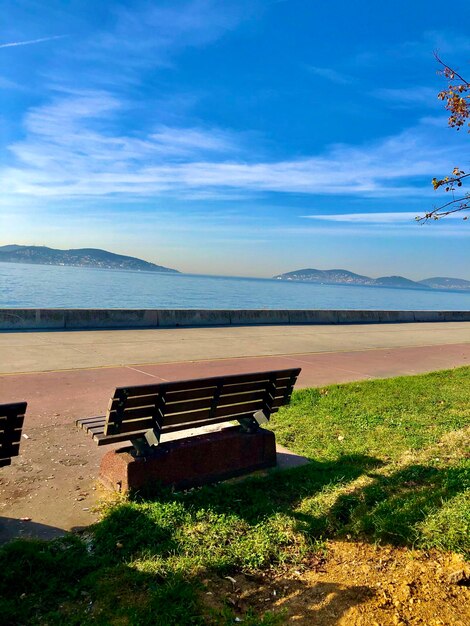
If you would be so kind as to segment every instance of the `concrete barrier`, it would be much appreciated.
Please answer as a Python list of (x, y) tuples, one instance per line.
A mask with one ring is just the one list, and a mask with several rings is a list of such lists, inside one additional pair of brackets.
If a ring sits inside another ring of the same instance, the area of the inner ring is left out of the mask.
[(199, 310), (184, 309), (166, 310), (161, 309), (157, 311), (158, 317), (158, 326), (163, 327), (198, 326), (223, 326), (230, 325), (230, 311), (224, 310), (209, 310), (211, 309)]
[(263, 310), (236, 310), (230, 311), (230, 323), (233, 325), (262, 325), (277, 324), (281, 325), (290, 323), (289, 316), (289, 311), (285, 310)]
[(59, 309), (0, 309), (0, 330), (4, 330), (57, 329), (61, 329), (65, 328), (65, 310)]
[(449, 322), (470, 321), (470, 311), (384, 311), (362, 310), (230, 310), (192, 309), (44, 309), (10, 308), (0, 310), (0, 330), (8, 331), (25, 330), (59, 330), (104, 329), (158, 328), (185, 327), (265, 325), (344, 324), (402, 323), (415, 322)]
[(158, 310), (132, 309), (69, 309), (65, 311), (65, 327), (66, 329), (121, 328), (146, 328), (158, 326)]

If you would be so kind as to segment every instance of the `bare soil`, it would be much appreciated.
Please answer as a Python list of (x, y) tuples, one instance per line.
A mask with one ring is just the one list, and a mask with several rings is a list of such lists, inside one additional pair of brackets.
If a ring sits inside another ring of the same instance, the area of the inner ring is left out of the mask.
[(220, 607), (223, 602), (233, 607), (241, 620), (250, 608), (258, 614), (268, 611), (281, 614), (283, 623), (310, 626), (406, 626), (411, 625), (440, 626), (467, 626), (470, 622), (470, 566), (458, 555), (433, 551), (428, 552), (395, 547), (379, 546), (355, 542), (333, 541), (328, 543), (326, 556), (316, 558), (302, 568), (252, 577), (245, 575), (207, 580), (205, 598), (208, 606)]

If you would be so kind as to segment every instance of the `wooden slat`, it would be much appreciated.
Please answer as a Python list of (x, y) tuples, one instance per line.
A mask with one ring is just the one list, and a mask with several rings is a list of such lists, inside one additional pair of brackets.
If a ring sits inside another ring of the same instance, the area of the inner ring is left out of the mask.
[(193, 379), (182, 381), (173, 381), (160, 383), (153, 385), (143, 385), (117, 388), (115, 394), (116, 397), (123, 392), (127, 394), (129, 398), (141, 395), (148, 395), (154, 393), (166, 392), (187, 391), (194, 389), (198, 389), (217, 386), (220, 382), (224, 382), (225, 385), (265, 380), (269, 380), (273, 375), (277, 378), (289, 378), (294, 375), (296, 377), (301, 370), (297, 368), (292, 369), (278, 370), (232, 375), (213, 377), (209, 378)]
[[(164, 416), (209, 408), (211, 407), (213, 396), (207, 398), (177, 402), (170, 402), (166, 403), (164, 411)], [(232, 404), (246, 402), (253, 400), (260, 400), (266, 396), (266, 389), (254, 392), (233, 394), (231, 395), (221, 395), (218, 402), (218, 407)], [(149, 405), (145, 404), (128, 410), (127, 405), (122, 415), (122, 420), (135, 419), (153, 415), (154, 411), (154, 404)], [(110, 411), (108, 417), (108, 423), (114, 423), (119, 420), (117, 411)]]
[(112, 435), (94, 434), (93, 438), (99, 446), (114, 443), (118, 443), (124, 441), (128, 441), (134, 438), (138, 438), (142, 436), (143, 432), (141, 431), (136, 431), (123, 434)]
[(0, 455), (4, 457), (8, 457), (17, 456), (19, 453), (19, 448), (20, 444), (19, 442), (13, 443), (8, 442), (7, 444), (2, 444), (1, 448)]
[[(167, 391), (166, 396), (167, 404), (186, 400), (193, 401), (205, 398), (212, 398), (216, 388), (214, 387), (175, 392)], [(261, 391), (266, 389), (267, 381), (258, 381), (260, 382), (232, 385), (224, 385), (220, 398), (237, 393), (247, 393), (251, 391)], [(159, 395), (155, 393), (127, 398), (125, 405), (126, 409), (130, 408), (155, 405)], [(113, 397), (110, 401), (108, 408), (109, 414), (117, 409), (121, 401), (117, 398)], [(277, 387), (280, 389), (286, 389), (290, 384), (290, 378), (285, 378), (278, 381)], [(281, 387), (279, 383), (283, 383)]]
[[(252, 413), (263, 408), (263, 400), (257, 400), (242, 404), (230, 405), (219, 407), (214, 411), (211, 417), (215, 418), (220, 417), (227, 417), (227, 419), (231, 416), (244, 415), (248, 413)], [(178, 424), (182, 424), (208, 419), (210, 415), (210, 409), (203, 409), (203, 410), (166, 416), (165, 417), (163, 427), (165, 431), (166, 427)]]
[[(126, 404), (122, 416), (125, 420), (142, 418), (153, 414), (155, 403), (146, 401), (151, 396), (145, 396), (143, 402), (139, 402), (137, 397), (130, 399)], [(211, 406), (213, 395), (206, 398), (194, 400), (190, 399), (184, 402), (166, 402), (164, 415), (180, 412), (196, 410)], [(233, 404), (261, 398), (267, 393), (265, 388), (254, 392), (245, 392), (239, 391), (233, 394), (221, 393), (219, 400), (218, 405), (223, 406), (227, 404)], [(292, 386), (284, 386), (280, 388), (276, 388), (276, 397), (289, 397), (292, 391)], [(107, 417), (108, 421), (114, 423), (116, 419), (117, 411), (113, 410), (109, 412)]]
[(22, 428), (24, 421), (24, 415), (17, 415), (13, 414), (9, 417), (5, 416), (0, 417), (0, 430), (4, 430), (12, 428)]
[(15, 444), (21, 442), (21, 431), (14, 431), (12, 432), (8, 432), (3, 435), (3, 437), (0, 433), (0, 452), (4, 450), (9, 444)]
[(27, 406), (27, 402), (18, 402), (16, 403), (0, 404), (0, 417), (9, 417), (11, 418), (15, 416), (24, 416)]
[[(96, 424), (101, 432), (111, 435), (114, 429), (118, 428), (120, 433), (134, 432), (138, 431), (145, 432), (155, 426), (153, 415), (154, 407), (142, 407), (123, 412), (123, 421), (119, 423), (114, 422), (111, 415), (104, 427), (101, 421)], [(189, 423), (208, 418), (210, 414), (210, 406), (195, 408), (198, 403), (191, 403), (191, 411), (187, 410), (177, 413), (172, 410), (166, 410), (163, 419), (163, 433), (170, 426)], [(235, 403), (218, 406), (212, 417), (216, 418), (221, 417), (226, 420), (228, 416), (235, 417), (265, 408), (264, 398), (260, 395), (257, 399), (242, 403)], [(286, 403), (286, 396), (277, 396), (268, 403), (268, 409), (272, 412)], [(176, 404), (173, 408), (180, 408)], [(88, 424), (85, 428), (89, 430)]]
[[(235, 421), (228, 417), (220, 417), (213, 419), (199, 420), (195, 422), (186, 423), (182, 424), (178, 424), (168, 427), (163, 430), (163, 434), (166, 434), (183, 430), (188, 430), (192, 429), (201, 428), (205, 426), (214, 425), (221, 423)], [(251, 417), (252, 413), (247, 414), (241, 414), (237, 416), (233, 419), (240, 419), (246, 417)]]
[[(153, 407), (144, 407), (137, 409), (133, 409), (124, 412), (124, 420), (118, 425), (110, 419), (106, 422), (104, 430), (105, 434), (111, 434), (112, 430), (118, 426), (120, 432), (129, 432), (139, 430), (146, 431), (154, 426), (154, 419), (152, 415)], [(237, 416), (243, 414), (251, 413), (264, 408), (264, 399), (260, 397), (257, 399), (242, 403), (235, 403), (218, 406), (213, 415), (213, 417)], [(185, 423), (207, 418), (210, 414), (210, 406), (206, 405), (206, 407), (200, 408), (190, 411), (183, 411), (176, 413), (166, 410), (163, 419), (163, 428), (165, 431), (167, 425), (173, 425), (179, 423)], [(285, 404), (284, 396), (273, 398), (269, 405), (270, 410), (276, 408)], [(88, 425), (85, 429), (89, 429)]]
[[(92, 436), (105, 433), (104, 432), (104, 425), (96, 425), (98, 426), (93, 426), (89, 427), (86, 429), (88, 433)], [(147, 432), (145, 431), (149, 429), (147, 428), (142, 432)]]
[(102, 416), (98, 417), (88, 418), (76, 420), (76, 425), (86, 430), (89, 426), (94, 425), (102, 424), (104, 427), (105, 420), (105, 416)]

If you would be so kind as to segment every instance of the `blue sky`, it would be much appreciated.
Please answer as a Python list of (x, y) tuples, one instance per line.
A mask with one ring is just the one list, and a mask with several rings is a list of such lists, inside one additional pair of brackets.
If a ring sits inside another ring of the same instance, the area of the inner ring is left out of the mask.
[(446, 199), (431, 188), (431, 177), (448, 174), (456, 164), (466, 170), (470, 136), (448, 129), (444, 108), (435, 96), (445, 83), (436, 73), (435, 50), (449, 63), (470, 75), (470, 3), (457, 0), (447, 12), (435, 0), (380, 2), (340, 0), (330, 3), (311, 0), (185, 0), (134, 2), (70, 0), (3, 0), (0, 40), (0, 243), (42, 244), (58, 247), (100, 247), (196, 273), (266, 276), (303, 267), (328, 268), (341, 267), (369, 275), (402, 274), (416, 279), (440, 274), (470, 279), (470, 225), (459, 218), (419, 226), (412, 219)]

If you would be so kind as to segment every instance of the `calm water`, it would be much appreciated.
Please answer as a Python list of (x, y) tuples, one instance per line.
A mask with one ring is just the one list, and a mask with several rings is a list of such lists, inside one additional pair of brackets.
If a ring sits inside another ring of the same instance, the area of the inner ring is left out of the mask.
[(237, 278), (113, 270), (0, 263), (0, 307), (119, 308), (195, 308), (226, 309), (307, 309), (470, 310), (470, 293), (409, 290), (371, 287), (323, 285), (262, 279)]

